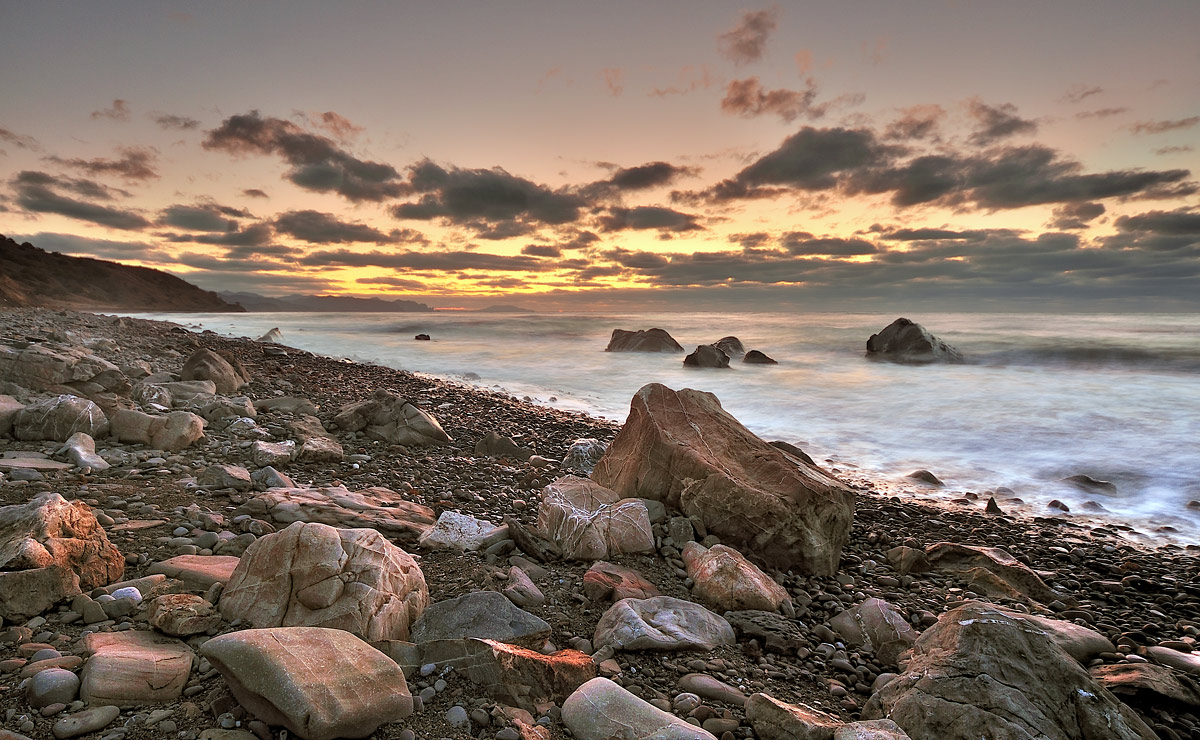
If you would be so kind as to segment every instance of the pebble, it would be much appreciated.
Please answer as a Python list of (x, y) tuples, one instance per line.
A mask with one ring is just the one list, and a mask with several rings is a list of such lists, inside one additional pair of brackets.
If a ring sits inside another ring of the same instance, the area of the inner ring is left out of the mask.
[(98, 731), (112, 723), (120, 714), (119, 708), (112, 706), (98, 706), (70, 715), (61, 719), (53, 725), (52, 731), (57, 740), (63, 740)]
[(445, 714), (445, 719), (452, 727), (459, 728), (467, 728), (470, 723), (470, 719), (466, 710), (461, 706), (456, 705), (448, 709)]

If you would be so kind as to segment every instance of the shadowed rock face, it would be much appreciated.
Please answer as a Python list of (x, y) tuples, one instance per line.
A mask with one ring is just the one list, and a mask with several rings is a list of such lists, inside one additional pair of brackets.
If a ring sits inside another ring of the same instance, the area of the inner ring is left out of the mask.
[(713, 345), (699, 345), (694, 352), (686, 356), (683, 362), (684, 366), (715, 368), (729, 368), (730, 356), (721, 349)]
[(782, 569), (796, 568), (811, 574), (829, 575), (834, 573), (853, 518), (854, 496), (843, 482), (778, 450), (754, 435), (723, 409), (714, 395), (690, 389), (676, 391), (659, 384), (649, 384), (635, 393), (627, 422), (593, 472), (592, 479), (624, 496), (658, 500), (700, 519), (708, 530), (747, 555)]
[(959, 351), (931, 333), (922, 326), (906, 318), (899, 318), (877, 334), (873, 334), (866, 343), (867, 358), (904, 363), (920, 364), (938, 362), (961, 362), (963, 358)]
[(614, 329), (608, 345), (605, 350), (611, 352), (683, 352), (683, 348), (664, 330), (657, 328), (646, 330), (631, 331), (619, 329)]

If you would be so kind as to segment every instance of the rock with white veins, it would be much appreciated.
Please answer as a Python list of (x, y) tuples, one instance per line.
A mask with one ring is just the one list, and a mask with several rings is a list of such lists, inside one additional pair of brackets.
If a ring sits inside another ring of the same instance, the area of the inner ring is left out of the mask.
[(735, 644), (735, 632), (726, 620), (701, 606), (688, 601), (665, 596), (646, 599), (627, 598), (613, 604), (600, 619), (594, 634), (593, 644), (598, 647), (609, 646), (617, 650), (711, 650), (718, 646)]
[(597, 677), (580, 686), (562, 705), (562, 722), (578, 740), (716, 740), (712, 734), (650, 704), (608, 679)]

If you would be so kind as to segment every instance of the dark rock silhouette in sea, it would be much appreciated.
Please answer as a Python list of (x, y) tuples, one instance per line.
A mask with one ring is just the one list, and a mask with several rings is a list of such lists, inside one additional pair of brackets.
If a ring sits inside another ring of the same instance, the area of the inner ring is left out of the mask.
[(713, 346), (721, 350), (732, 359), (736, 359), (745, 355), (746, 351), (742, 342), (735, 336), (726, 336), (712, 343)]
[(922, 326), (906, 318), (898, 318), (877, 334), (873, 334), (866, 343), (867, 358), (878, 359), (902, 363), (920, 364), (938, 362), (961, 362), (963, 358), (959, 351), (931, 333)]
[(778, 364), (778, 362), (764, 353), (758, 350), (751, 350), (746, 353), (742, 360), (744, 363), (755, 364)]
[(698, 345), (695, 351), (685, 357), (683, 364), (690, 367), (719, 368), (729, 368), (730, 356), (714, 345)]
[(414, 340), (426, 341), (430, 341), (431, 339), (430, 335), (422, 333), (415, 335)]
[(684, 352), (683, 348), (667, 331), (657, 328), (633, 331), (618, 329), (614, 329), (608, 345), (605, 350), (611, 352)]

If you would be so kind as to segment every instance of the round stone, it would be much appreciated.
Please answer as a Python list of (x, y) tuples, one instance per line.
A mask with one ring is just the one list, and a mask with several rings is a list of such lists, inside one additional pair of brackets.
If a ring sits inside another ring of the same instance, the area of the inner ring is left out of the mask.
[(135, 604), (140, 603), (143, 598), (139, 589), (132, 586), (120, 588), (112, 592), (113, 599), (118, 599), (127, 598), (132, 599)]
[(67, 704), (73, 701), (76, 697), (80, 684), (79, 678), (71, 671), (59, 668), (50, 668), (41, 671), (31, 677), (27, 689), (27, 699), (33, 708), (38, 709), (55, 704)]
[(456, 705), (447, 710), (445, 716), (446, 720), (452, 727), (459, 728), (465, 728), (469, 726), (470, 720), (467, 711), (461, 706)]

